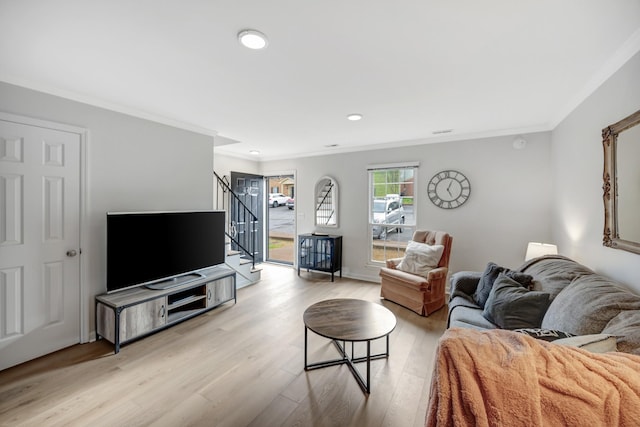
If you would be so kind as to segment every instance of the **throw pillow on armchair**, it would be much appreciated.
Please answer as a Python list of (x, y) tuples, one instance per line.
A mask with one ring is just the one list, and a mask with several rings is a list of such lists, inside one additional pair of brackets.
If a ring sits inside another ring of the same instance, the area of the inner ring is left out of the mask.
[(397, 269), (410, 273), (426, 277), (431, 270), (437, 267), (444, 251), (444, 245), (430, 245), (425, 243), (421, 243), (410, 240), (405, 251), (405, 256), (397, 267)]

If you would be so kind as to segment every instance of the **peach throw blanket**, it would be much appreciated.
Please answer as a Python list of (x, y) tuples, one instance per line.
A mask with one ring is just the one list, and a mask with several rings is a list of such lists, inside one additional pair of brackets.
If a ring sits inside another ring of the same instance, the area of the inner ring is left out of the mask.
[(640, 356), (623, 353), (596, 354), (580, 349), (565, 347), (532, 338), (526, 335), (504, 330), (481, 331), (454, 327), (443, 334), (438, 347), (425, 426), (640, 426)]

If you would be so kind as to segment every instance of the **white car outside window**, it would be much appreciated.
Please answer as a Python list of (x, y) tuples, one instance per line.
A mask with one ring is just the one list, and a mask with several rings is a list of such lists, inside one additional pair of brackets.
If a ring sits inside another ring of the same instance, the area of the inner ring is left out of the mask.
[(269, 198), (268, 203), (270, 207), (275, 207), (287, 205), (286, 204), (289, 197), (281, 193), (269, 193)]
[(400, 199), (390, 198), (373, 200), (373, 222), (376, 224), (387, 224), (387, 226), (381, 225), (377, 225), (373, 227), (373, 235), (374, 239), (385, 239), (388, 232), (395, 230), (402, 233), (402, 228), (397, 226), (405, 222), (404, 210), (400, 203)]

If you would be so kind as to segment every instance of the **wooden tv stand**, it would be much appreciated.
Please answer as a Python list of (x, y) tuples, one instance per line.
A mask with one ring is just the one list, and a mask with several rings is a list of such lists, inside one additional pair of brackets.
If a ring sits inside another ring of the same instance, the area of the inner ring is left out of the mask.
[(204, 276), (187, 283), (166, 289), (156, 290), (149, 289), (143, 286), (109, 294), (96, 295), (95, 303), (96, 339), (104, 338), (114, 344), (114, 352), (118, 353), (121, 345), (171, 326), (212, 309), (233, 299), (236, 303), (236, 274), (234, 270), (225, 265), (220, 265), (200, 271)]

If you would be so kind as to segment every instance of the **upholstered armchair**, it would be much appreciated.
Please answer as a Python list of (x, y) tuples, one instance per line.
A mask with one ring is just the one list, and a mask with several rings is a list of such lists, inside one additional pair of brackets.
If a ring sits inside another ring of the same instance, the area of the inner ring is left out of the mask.
[[(445, 303), (445, 288), (452, 242), (452, 236), (445, 232), (439, 231), (416, 230), (411, 241), (429, 245), (434, 248), (432, 253), (439, 253), (440, 248), (433, 245), (442, 245), (443, 249), (439, 261), (434, 260), (434, 264), (428, 268), (417, 269), (422, 275), (401, 270), (399, 266), (405, 270), (414, 270), (400, 264), (410, 255), (415, 260), (415, 254), (408, 249), (403, 258), (390, 259), (386, 261), (387, 266), (382, 268), (379, 274), (381, 278), (381, 296), (385, 299), (392, 301), (409, 309), (425, 317), (443, 307)], [(432, 248), (422, 245), (412, 245), (427, 249), (428, 253)]]

